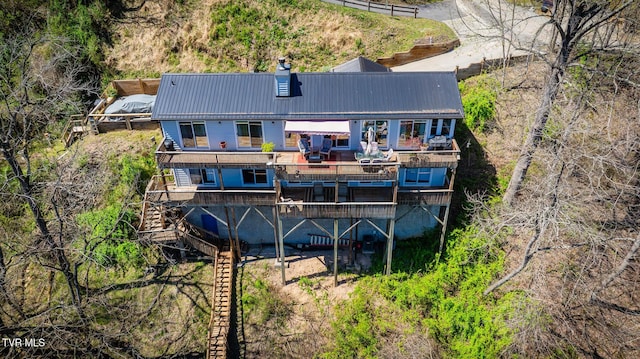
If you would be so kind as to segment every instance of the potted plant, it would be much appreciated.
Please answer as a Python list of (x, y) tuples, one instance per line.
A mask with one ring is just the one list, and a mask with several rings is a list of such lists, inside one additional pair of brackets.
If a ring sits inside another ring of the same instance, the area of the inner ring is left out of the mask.
[(275, 148), (275, 144), (272, 142), (264, 142), (266, 143), (262, 143), (261, 148), (262, 152), (273, 152)]

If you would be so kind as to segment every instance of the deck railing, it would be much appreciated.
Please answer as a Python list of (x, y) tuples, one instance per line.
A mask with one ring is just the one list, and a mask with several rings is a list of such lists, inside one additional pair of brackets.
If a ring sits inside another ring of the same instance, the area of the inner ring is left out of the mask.
[[(366, 164), (358, 163), (353, 156), (353, 151), (341, 151), (352, 154), (350, 160), (333, 161), (329, 160), (318, 163), (299, 162), (295, 160), (298, 151), (266, 152), (228, 151), (196, 151), (168, 150), (164, 145), (164, 140), (160, 143), (156, 151), (157, 164), (161, 168), (275, 168), (281, 179), (290, 180), (296, 180), (290, 176), (301, 175), (309, 176), (311, 180), (317, 180), (334, 179), (338, 176), (355, 176), (354, 179), (358, 179), (362, 176), (372, 179), (385, 179), (385, 176), (378, 176), (378, 174), (386, 175), (399, 167), (441, 167), (456, 168), (459, 160), (460, 150), (456, 141), (451, 140), (451, 149), (443, 150), (419, 150), (396, 150), (390, 160), (379, 159), (376, 163)], [(338, 149), (333, 152), (342, 152)], [(379, 173), (381, 169), (384, 173)]]
[(281, 217), (294, 218), (325, 218), (329, 219), (336, 218), (376, 218), (385, 219), (394, 218), (396, 205), (392, 202), (346, 202), (342, 203), (320, 202), (286, 201), (277, 202), (278, 209)]
[(318, 164), (312, 163), (307, 164), (293, 163), (278, 163), (274, 166), (276, 178), (282, 181), (295, 182), (328, 181), (347, 181), (351, 180), (356, 181), (374, 181), (397, 180), (398, 167), (401, 163), (395, 162), (365, 163), (361, 164), (354, 162), (327, 162)]

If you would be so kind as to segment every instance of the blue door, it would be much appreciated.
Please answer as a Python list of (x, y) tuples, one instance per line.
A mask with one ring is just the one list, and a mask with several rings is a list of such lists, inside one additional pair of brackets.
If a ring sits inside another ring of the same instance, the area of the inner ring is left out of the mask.
[(215, 234), (218, 235), (218, 226), (217, 221), (215, 218), (208, 214), (201, 214), (201, 217), (203, 229)]

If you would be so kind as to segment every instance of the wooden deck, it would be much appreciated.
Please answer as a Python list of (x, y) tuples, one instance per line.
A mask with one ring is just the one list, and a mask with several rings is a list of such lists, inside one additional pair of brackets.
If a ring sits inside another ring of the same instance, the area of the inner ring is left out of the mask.
[(372, 176), (381, 172), (386, 173), (391, 172), (399, 167), (439, 167), (456, 168), (458, 163), (460, 150), (457, 144), (453, 139), (453, 149), (449, 150), (415, 151), (397, 150), (389, 161), (372, 164), (368, 166), (358, 163), (354, 151), (344, 150), (331, 150), (331, 156), (323, 158), (320, 163), (310, 163), (297, 151), (261, 152), (225, 151), (167, 151), (162, 141), (157, 149), (156, 154), (157, 163), (160, 168), (193, 168), (197, 167), (210, 168), (224, 167), (229, 168), (275, 168), (282, 176), (305, 175), (316, 175), (347, 176), (351, 175)]

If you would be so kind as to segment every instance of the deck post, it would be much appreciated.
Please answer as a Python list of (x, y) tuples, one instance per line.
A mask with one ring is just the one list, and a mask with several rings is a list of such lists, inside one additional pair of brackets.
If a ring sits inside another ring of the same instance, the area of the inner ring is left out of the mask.
[[(439, 253), (441, 257), (443, 250), (446, 231), (448, 220), (450, 210), (451, 198), (452, 197), (449, 197), (449, 201), (447, 203), (445, 211), (444, 218), (442, 222), (442, 227), (439, 248)], [(452, 174), (451, 179), (449, 185), (449, 190), (453, 190), (454, 183), (456, 175), (456, 168), (452, 168)]]
[(285, 262), (284, 238), (283, 233), (282, 220), (277, 211), (276, 211), (278, 219), (277, 220), (278, 236), (280, 251), (280, 261), (282, 281), (282, 286), (286, 285)]
[(226, 220), (227, 230), (228, 234), (228, 238), (230, 247), (230, 250), (233, 254), (234, 250), (234, 246), (233, 242), (234, 242), (232, 233), (231, 228), (231, 223), (228, 208), (225, 204), (224, 209)]
[(273, 221), (274, 225), (273, 227), (274, 231), (274, 239), (275, 257), (277, 261), (280, 256), (279, 253), (279, 241), (278, 230), (279, 226), (277, 212), (278, 210), (277, 205), (272, 208)]
[(395, 219), (390, 219), (389, 224), (388, 236), (387, 241), (387, 260), (385, 274), (390, 276), (391, 272), (392, 257), (393, 247), (394, 231), (395, 223)]
[(334, 286), (335, 288), (338, 284), (338, 250), (339, 238), (338, 229), (338, 219), (334, 218), (333, 222), (333, 226), (334, 248)]
[(348, 256), (349, 260), (349, 265), (354, 265), (355, 258), (354, 257), (353, 238), (353, 228), (351, 228), (353, 225), (353, 217), (350, 217), (350, 221), (349, 238), (349, 252)]
[(450, 208), (450, 203), (448, 203), (445, 210), (444, 218), (442, 224), (441, 237), (440, 235), (439, 253), (441, 257), (443, 250), (446, 231)]
[(240, 261), (241, 261), (242, 256), (241, 255), (241, 250), (240, 246), (238, 228), (239, 226), (237, 220), (236, 221), (235, 207), (231, 207), (231, 212), (233, 221), (235, 236), (235, 240), (236, 254), (239, 262)]

